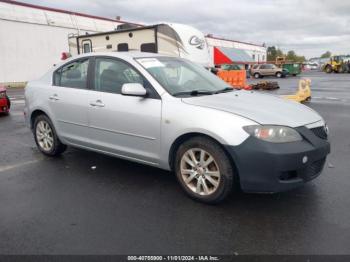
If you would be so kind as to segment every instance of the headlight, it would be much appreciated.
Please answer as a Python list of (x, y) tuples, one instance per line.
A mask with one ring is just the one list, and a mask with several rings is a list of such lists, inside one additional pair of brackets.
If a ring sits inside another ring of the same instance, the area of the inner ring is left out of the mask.
[(328, 137), (329, 133), (329, 128), (327, 124), (325, 124), (324, 129)]
[(262, 125), (253, 125), (249, 126), (246, 126), (242, 128), (249, 134), (259, 139), (270, 142), (275, 143), (281, 143), (290, 142), (301, 141), (302, 139), (301, 135), (295, 130), (292, 128), (284, 126)]

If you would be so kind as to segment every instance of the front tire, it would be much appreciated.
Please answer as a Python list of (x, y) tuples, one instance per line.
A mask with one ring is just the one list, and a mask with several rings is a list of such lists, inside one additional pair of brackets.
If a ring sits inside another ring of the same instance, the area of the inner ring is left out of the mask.
[(52, 157), (57, 156), (63, 153), (67, 149), (66, 145), (62, 144), (57, 135), (53, 125), (50, 119), (45, 115), (40, 115), (35, 118), (34, 123), (34, 127), (33, 131), (36, 144), (39, 150), (45, 155)]
[(277, 78), (281, 78), (283, 76), (281, 72), (277, 72), (276, 75)]
[(259, 73), (255, 73), (254, 76), (255, 79), (259, 79), (261, 77)]
[(192, 198), (205, 203), (214, 204), (223, 201), (233, 190), (234, 173), (232, 165), (228, 157), (221, 147), (217, 143), (210, 139), (205, 137), (194, 137), (184, 142), (177, 151), (175, 162), (175, 170), (178, 181), (185, 192)]
[(327, 67), (326, 65), (325, 72), (328, 73), (332, 73), (333, 71), (332, 67), (329, 65)]

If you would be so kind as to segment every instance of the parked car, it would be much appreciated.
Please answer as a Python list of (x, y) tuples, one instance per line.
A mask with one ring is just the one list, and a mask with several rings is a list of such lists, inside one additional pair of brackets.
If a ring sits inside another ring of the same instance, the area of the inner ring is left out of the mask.
[(246, 70), (246, 74), (246, 78), (250, 78), (250, 74), (248, 69), (245, 69), (245, 66), (244, 65), (232, 64), (222, 64), (220, 68), (222, 70), (228, 70), (226, 71), (233, 70)]
[(6, 87), (2, 85), (0, 85), (0, 113), (5, 114), (7, 114), (9, 111), (11, 106), (11, 102), (8, 96), (7, 95), (6, 91)]
[(319, 64), (315, 63), (310, 63), (310, 69), (313, 70), (319, 70), (320, 68)]
[(179, 182), (186, 193), (193, 198), (208, 203), (217, 203), (226, 198), (233, 188), (238, 187), (247, 192), (278, 192), (292, 189), (302, 185), (318, 176), (323, 168), (327, 155), (330, 151), (330, 145), (327, 139), (328, 130), (325, 122), (320, 115), (308, 107), (274, 96), (248, 91), (234, 90), (223, 81), (202, 67), (184, 59), (148, 53), (108, 52), (110, 53), (90, 53), (71, 58), (53, 68), (39, 80), (29, 82), (25, 90), (25, 113), (27, 125), (32, 129), (35, 141), (40, 151), (47, 156), (58, 156), (66, 150), (67, 145), (90, 150), (160, 168), (174, 171)]
[(219, 67), (223, 70), (242, 70), (242, 67), (238, 66), (240, 65), (234, 64), (224, 64)]
[(279, 78), (284, 77), (288, 74), (288, 71), (273, 64), (256, 64), (251, 68), (250, 73), (254, 78), (261, 78), (265, 76), (275, 76)]

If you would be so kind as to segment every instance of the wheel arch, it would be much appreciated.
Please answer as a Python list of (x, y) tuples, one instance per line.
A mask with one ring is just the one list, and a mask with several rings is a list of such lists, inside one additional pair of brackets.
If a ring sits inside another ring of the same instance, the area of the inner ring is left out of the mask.
[(41, 109), (37, 109), (33, 111), (30, 116), (30, 128), (33, 129), (34, 127), (34, 122), (36, 117), (40, 115), (45, 115), (50, 118), (48, 114), (44, 111)]
[(174, 165), (176, 154), (177, 151), (180, 145), (186, 141), (194, 137), (204, 137), (209, 139), (213, 141), (220, 146), (220, 147), (226, 155), (228, 158), (233, 168), (235, 173), (237, 174), (237, 178), (239, 179), (239, 176), (238, 169), (235, 162), (233, 158), (222, 143), (217, 139), (210, 135), (198, 132), (189, 132), (191, 133), (186, 133), (181, 135), (175, 139), (175, 140), (172, 144), (169, 151), (168, 162), (171, 170), (174, 170)]

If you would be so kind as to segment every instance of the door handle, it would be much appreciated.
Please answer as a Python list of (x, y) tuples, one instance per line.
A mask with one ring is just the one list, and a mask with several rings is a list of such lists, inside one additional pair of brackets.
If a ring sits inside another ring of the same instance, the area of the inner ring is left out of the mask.
[(90, 102), (90, 105), (94, 107), (105, 107), (105, 106), (104, 102), (103, 104), (101, 100), (97, 100), (94, 102)]
[(58, 95), (57, 94), (53, 94), (53, 95), (49, 97), (50, 100), (55, 101), (59, 100)]

